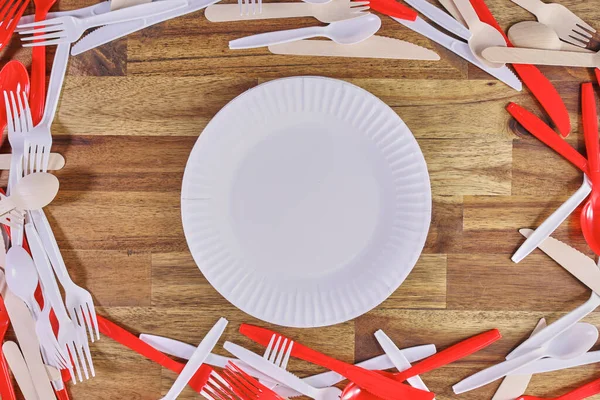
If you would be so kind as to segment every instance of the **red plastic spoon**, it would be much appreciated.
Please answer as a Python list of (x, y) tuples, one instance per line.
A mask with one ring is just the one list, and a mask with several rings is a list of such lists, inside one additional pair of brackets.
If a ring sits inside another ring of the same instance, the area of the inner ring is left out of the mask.
[(592, 83), (584, 83), (582, 86), (582, 115), (586, 148), (588, 161), (589, 177), (592, 183), (592, 192), (584, 206), (581, 215), (581, 224), (583, 233), (587, 243), (596, 254), (600, 256), (600, 160), (598, 130), (598, 118), (596, 106), (596, 102)]
[[(29, 75), (24, 65), (18, 61), (14, 60), (7, 63), (0, 71), (0, 94), (6, 91), (16, 91), (19, 86), (28, 96), (30, 88), (30, 84)], [(6, 117), (6, 110), (3, 100), (0, 104), (0, 128), (3, 132), (7, 124)], [(1, 137), (0, 144), (1, 144), (5, 137)]]
[(582, 400), (597, 394), (600, 393), (600, 378), (599, 378), (580, 387), (564, 395), (551, 399), (546, 399), (527, 395), (519, 397), (517, 400)]

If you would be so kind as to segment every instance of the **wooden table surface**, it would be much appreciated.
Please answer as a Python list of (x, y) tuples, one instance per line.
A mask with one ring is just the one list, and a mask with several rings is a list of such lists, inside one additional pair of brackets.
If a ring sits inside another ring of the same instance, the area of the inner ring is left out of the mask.
[[(490, 399), (499, 383), (455, 397), (450, 386), (467, 376), (502, 359), (507, 352), (526, 337), (542, 316), (550, 322), (586, 301), (590, 291), (539, 250), (517, 265), (509, 257), (523, 241), (517, 229), (537, 226), (581, 185), (582, 174), (518, 126), (503, 108), (512, 100), (545, 116), (528, 91), (516, 92), (451, 53), (385, 17), (381, 35), (404, 39), (437, 51), (442, 61), (434, 62), (274, 56), (265, 49), (228, 51), (228, 41), (245, 35), (279, 29), (315, 25), (315, 20), (305, 19), (212, 24), (204, 19), (202, 12), (169, 21), (71, 59), (57, 118), (52, 128), (55, 150), (65, 155), (67, 166), (57, 174), (61, 182), (60, 194), (47, 211), (73, 279), (93, 294), (99, 313), (136, 333), (154, 333), (197, 344), (220, 315), (231, 320), (225, 338), (259, 349), (236, 332), (240, 322), (261, 323), (233, 307), (208, 284), (193, 261), (184, 238), (180, 216), (180, 188), (186, 160), (199, 134), (216, 112), (236, 96), (266, 80), (297, 75), (319, 75), (343, 79), (369, 91), (390, 105), (412, 129), (425, 155), (431, 177), (434, 204), (431, 229), (422, 257), (404, 284), (385, 303), (358, 319), (332, 327), (305, 330), (276, 328), (303, 343), (347, 361), (359, 361), (382, 353), (372, 334), (383, 328), (400, 347), (434, 343), (441, 349), (482, 331), (499, 327), (504, 339), (475, 355), (422, 377), (439, 399)], [(69, 388), (72, 399), (159, 399), (171, 386), (175, 375), (105, 337), (91, 345), (97, 378)], [(570, 110), (573, 132), (566, 141), (583, 151), (579, 105), (579, 83), (593, 79), (592, 69), (542, 68), (555, 84)], [(552, 397), (600, 376), (600, 367), (595, 365), (533, 377), (528, 394)], [(533, 17), (508, 0), (487, 1), (503, 28)], [(581, 235), (577, 210), (556, 232), (554, 236), (591, 255)], [(597, 1), (563, 0), (564, 4), (593, 25), (600, 27), (600, 8)], [(2, 59), (17, 58), (29, 63), (30, 52), (13, 41)], [(94, 0), (61, 0), (55, 8), (65, 10), (93, 4)], [(295, 360), (290, 368), (302, 375), (321, 370)], [(188, 388), (180, 399), (200, 398)], [(600, 326), (600, 312), (585, 319)]]

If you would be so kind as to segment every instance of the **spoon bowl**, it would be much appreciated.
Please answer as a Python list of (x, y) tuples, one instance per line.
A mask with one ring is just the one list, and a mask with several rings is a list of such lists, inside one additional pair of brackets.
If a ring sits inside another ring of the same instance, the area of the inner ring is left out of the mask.
[(548, 349), (546, 355), (553, 358), (562, 359), (568, 359), (576, 357), (585, 353), (594, 346), (598, 338), (599, 334), (598, 330), (595, 326), (588, 323), (578, 323), (546, 344)]
[[(6, 281), (10, 289), (13, 293), (27, 304), (30, 308), (33, 307), (34, 298), (34, 294), (39, 282), (36, 267), (31, 257), (22, 246), (12, 246), (8, 251), (6, 255)], [(31, 312), (36, 312), (33, 308)]]
[(335, 42), (341, 44), (351, 44), (358, 43), (367, 39), (375, 34), (381, 28), (381, 19), (377, 16), (371, 13), (355, 18), (331, 23), (330, 25), (326, 27), (326, 32), (329, 38)]
[(47, 173), (35, 173), (27, 175), (19, 180), (11, 192), (10, 198), (18, 208), (25, 210), (33, 210), (40, 209), (48, 205), (54, 199), (58, 192), (59, 186), (59, 181), (54, 175)]
[(551, 27), (535, 21), (526, 21), (515, 24), (508, 30), (508, 36), (511, 42), (517, 47), (537, 49), (556, 50), (582, 52), (592, 52), (590, 50), (572, 45), (561, 41), (557, 33)]

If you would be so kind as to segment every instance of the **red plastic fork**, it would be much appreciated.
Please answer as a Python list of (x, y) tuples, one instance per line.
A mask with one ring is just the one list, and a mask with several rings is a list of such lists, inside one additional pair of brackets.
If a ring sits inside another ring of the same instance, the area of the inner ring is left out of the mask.
[[(178, 373), (182, 371), (185, 365), (173, 360), (151, 346), (142, 341), (136, 336), (99, 315), (98, 316), (98, 326), (101, 333), (111, 338), (119, 343), (148, 358), (166, 368)], [(188, 385), (193, 388), (196, 392), (200, 393), (208, 380), (210, 375), (213, 370), (210, 366), (203, 364), (189, 382)]]
[(29, 0), (7, 0), (0, 5), (0, 19), (1, 23), (0, 28), (0, 48), (4, 48), (8, 43), (20, 19), (28, 5)]
[(3, 400), (14, 400), (16, 399), (9, 370), (5, 359), (3, 355), (1, 346), (9, 325), (9, 316), (2, 297), (0, 297), (0, 398)]
[(267, 400), (283, 400), (283, 398), (256, 380), (230, 361), (225, 368), (219, 375), (224, 379), (239, 398), (244, 399)]
[(566, 394), (553, 399), (541, 398), (533, 396), (527, 396), (527, 395), (519, 397), (517, 400), (582, 400), (592, 396), (600, 393), (600, 378), (599, 378), (580, 387)]

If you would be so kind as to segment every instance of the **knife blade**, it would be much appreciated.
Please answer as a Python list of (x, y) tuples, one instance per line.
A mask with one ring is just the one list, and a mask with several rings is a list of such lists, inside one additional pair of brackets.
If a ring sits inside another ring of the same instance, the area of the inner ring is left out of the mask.
[(360, 43), (348, 45), (343, 45), (327, 40), (300, 40), (288, 43), (274, 45), (268, 46), (269, 50), (274, 54), (298, 55), (313, 56), (327, 56), (346, 57), (369, 58), (403, 59), (420, 60), (439, 60), (440, 58), (438, 54), (430, 50), (412, 43), (397, 39), (380, 36), (373, 36)]
[(423, 20), (419, 16), (414, 22), (393, 18), (395, 20), (406, 27), (418, 33), (443, 46), (506, 84), (510, 87), (518, 91), (522, 91), (522, 83), (508, 67), (504, 66), (500, 68), (490, 68), (479, 61), (472, 52), (467, 44), (440, 31)]
[[(522, 374), (520, 375), (510, 375), (505, 378), (497, 390), (492, 400), (514, 400), (524, 394), (532, 377), (532, 374)], [(546, 322), (543, 317), (537, 324), (530, 336), (534, 335), (542, 329), (546, 327)]]
[(461, 38), (468, 41), (472, 34), (466, 27), (446, 13), (432, 4), (424, 0), (404, 0), (411, 6), (441, 27)]
[[(378, 330), (375, 334), (376, 339), (381, 347), (388, 356), (398, 371), (401, 372), (411, 368), (411, 364), (401, 352), (399, 348), (395, 344), (382, 330)], [(417, 375), (407, 379), (408, 383), (413, 387), (427, 391), (430, 391), (420, 377)]]
[[(600, 270), (592, 259), (568, 245), (552, 237), (549, 237), (538, 245), (540, 249), (579, 280), (595, 292), (600, 294)], [(527, 239), (534, 231), (530, 229), (522, 229), (518, 231)]]
[(146, 18), (104, 26), (92, 32), (85, 36), (74, 45), (71, 50), (71, 55), (75, 56), (89, 50), (137, 31), (152, 25), (177, 17), (197, 11), (207, 7), (212, 4), (216, 3), (221, 0), (189, 0), (188, 5), (182, 8)]
[[(552, 120), (563, 137), (567, 137), (571, 130), (571, 125), (570, 116), (565, 104), (556, 89), (547, 77), (536, 67), (532, 65), (516, 64), (513, 67), (523, 82), (529, 89), (545, 110), (548, 115)], [(471, 3), (476, 11), (481, 21), (494, 27), (503, 34), (508, 46), (513, 45), (505, 34), (488, 7), (484, 0), (471, 0)]]

